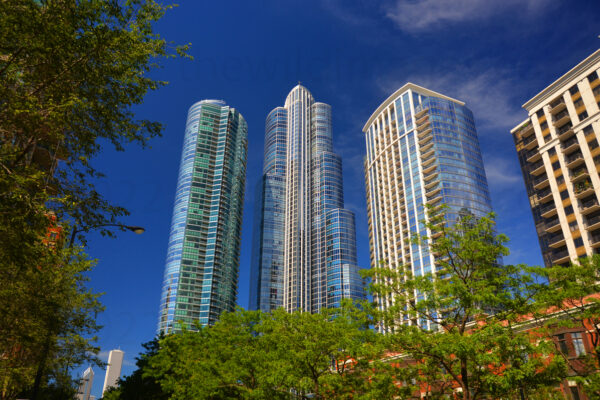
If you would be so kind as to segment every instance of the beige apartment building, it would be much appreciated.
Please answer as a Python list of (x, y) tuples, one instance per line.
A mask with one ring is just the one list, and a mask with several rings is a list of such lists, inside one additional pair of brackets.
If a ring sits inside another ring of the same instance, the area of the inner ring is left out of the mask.
[(511, 130), (517, 150), (544, 259), (546, 266), (567, 263), (582, 256), (600, 253), (600, 206), (598, 200), (600, 189), (600, 178), (598, 172), (600, 165), (600, 151), (598, 140), (600, 133), (600, 50), (599, 49), (523, 105), (529, 115), (526, 120)]

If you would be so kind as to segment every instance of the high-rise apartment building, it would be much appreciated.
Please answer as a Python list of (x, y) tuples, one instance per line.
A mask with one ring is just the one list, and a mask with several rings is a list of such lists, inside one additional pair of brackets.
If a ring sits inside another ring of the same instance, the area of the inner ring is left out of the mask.
[(511, 131), (515, 142), (543, 256), (546, 266), (568, 263), (578, 257), (597, 253), (600, 246), (600, 207), (598, 200), (600, 181), (598, 170), (600, 166), (600, 150), (598, 142), (600, 131), (600, 51), (599, 49), (522, 106), (528, 111), (528, 118)]
[(236, 303), (243, 202), (245, 185), (247, 150), (247, 125), (241, 114), (221, 101), (213, 100), (203, 100), (192, 105), (188, 112), (183, 148), (175, 198), (162, 293), (158, 329), (164, 333), (180, 330), (180, 322), (190, 329), (197, 320), (201, 325), (213, 324), (222, 312), (234, 310)]
[[(366, 138), (367, 154), (365, 160), (367, 203), (371, 257), (371, 265), (375, 266), (381, 261), (385, 261), (390, 269), (399, 264), (410, 265), (415, 276), (435, 272), (435, 258), (426, 246), (421, 246), (410, 241), (415, 235), (432, 235), (422, 222), (428, 220), (425, 205), (445, 204), (448, 208), (446, 217), (450, 222), (465, 214), (481, 217), (492, 211), (488, 187), (472, 112), (462, 102), (408, 82), (382, 103), (371, 116), (363, 128)], [(393, 302), (392, 298), (376, 299), (380, 308), (385, 310)]]
[(284, 107), (277, 107), (267, 116), (263, 175), (257, 190), (251, 283), (250, 307), (267, 311), (283, 306), (287, 311), (299, 310), (316, 313), (323, 308), (338, 306), (342, 298), (360, 299), (364, 297), (362, 281), (358, 273), (354, 214), (344, 208), (341, 158), (333, 150), (331, 106), (317, 102), (305, 87), (298, 85), (287, 96)]
[(110, 351), (108, 359), (107, 366), (103, 388), (102, 397), (108, 389), (112, 387), (116, 387), (121, 374), (121, 371), (123, 362), (124, 352), (120, 350), (116, 349)]

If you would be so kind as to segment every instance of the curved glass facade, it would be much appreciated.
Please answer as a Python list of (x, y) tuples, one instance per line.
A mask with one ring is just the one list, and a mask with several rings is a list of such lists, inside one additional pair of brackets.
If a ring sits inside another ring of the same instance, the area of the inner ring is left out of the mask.
[(165, 333), (179, 330), (182, 325), (192, 330), (195, 320), (205, 325), (214, 323), (222, 311), (233, 311), (236, 301), (243, 200), (245, 183), (247, 148), (247, 125), (240, 113), (217, 100), (203, 100), (191, 106), (188, 114), (167, 254), (159, 318), (158, 330)]
[[(313, 96), (305, 87), (298, 85), (288, 95), (284, 107), (275, 108), (266, 119), (264, 174), (257, 190), (251, 281), (250, 308), (268, 311), (283, 305), (288, 311), (299, 310), (318, 312), (321, 308), (338, 306), (342, 297), (364, 298), (362, 283), (356, 264), (356, 247), (354, 213), (344, 209), (341, 159), (333, 150), (332, 140), (331, 107), (324, 103), (315, 102)], [(340, 252), (340, 243), (343, 243), (344, 252)]]
[[(425, 204), (446, 204), (449, 208), (446, 216), (449, 223), (456, 220), (461, 214), (468, 213), (477, 217), (484, 216), (492, 210), (487, 181), (472, 113), (462, 102), (412, 84), (407, 84), (387, 99), (371, 117), (365, 126), (367, 153), (365, 166), (372, 266), (384, 259), (392, 267), (399, 264), (411, 265), (414, 275), (419, 276), (434, 271), (434, 258), (427, 247), (411, 243), (410, 239), (416, 235), (431, 235), (421, 221), (427, 220)], [(390, 305), (393, 299), (378, 299), (380, 308), (385, 308)]]

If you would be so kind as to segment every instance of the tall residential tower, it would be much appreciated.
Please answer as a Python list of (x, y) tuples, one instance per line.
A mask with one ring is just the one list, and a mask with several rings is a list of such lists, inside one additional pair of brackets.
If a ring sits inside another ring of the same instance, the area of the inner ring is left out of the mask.
[[(428, 221), (425, 205), (444, 204), (448, 206), (446, 217), (449, 221), (456, 220), (463, 212), (480, 218), (491, 211), (491, 202), (472, 112), (462, 102), (413, 84), (407, 83), (382, 103), (371, 116), (363, 128), (366, 138), (367, 153), (365, 161), (365, 167), (371, 262), (372, 267), (382, 260), (391, 268), (398, 264), (411, 265), (414, 276), (435, 273), (435, 259), (427, 247), (411, 243), (410, 239), (416, 235), (431, 235), (421, 221)], [(379, 308), (384, 309), (391, 305), (392, 299), (377, 299)]]
[(339, 306), (341, 298), (360, 299), (364, 297), (363, 288), (357, 264), (354, 214), (344, 208), (341, 158), (333, 152), (331, 114), (331, 107), (323, 103), (315, 102), (313, 96), (305, 87), (298, 85), (288, 94), (284, 107), (275, 108), (267, 117), (266, 126), (264, 174), (259, 184), (256, 206), (250, 301), (251, 308), (267, 311), (282, 307), (289, 311), (300, 310), (317, 313), (320, 309)]
[(521, 166), (545, 265), (566, 264), (582, 256), (598, 253), (600, 248), (600, 206), (598, 200), (600, 189), (600, 178), (598, 172), (600, 165), (600, 150), (598, 140), (600, 133), (600, 51), (599, 49), (522, 106), (528, 111), (528, 118), (511, 131), (515, 142)]
[(191, 106), (188, 113), (169, 241), (161, 301), (158, 330), (166, 333), (179, 330), (181, 321), (189, 329), (196, 320), (205, 325), (214, 323), (223, 311), (233, 311), (236, 304), (243, 202), (245, 185), (247, 149), (247, 125), (241, 114), (221, 101), (213, 100), (203, 100)]

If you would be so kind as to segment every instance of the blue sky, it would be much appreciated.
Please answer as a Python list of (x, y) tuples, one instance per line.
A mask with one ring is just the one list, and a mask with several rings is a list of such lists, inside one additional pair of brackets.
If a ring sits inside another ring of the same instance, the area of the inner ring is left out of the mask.
[[(156, 329), (164, 263), (187, 109), (194, 102), (206, 98), (222, 99), (240, 111), (249, 125), (249, 149), (238, 302), (244, 308), (248, 303), (253, 190), (261, 171), (265, 117), (274, 107), (282, 105), (288, 92), (300, 81), (312, 92), (316, 100), (332, 105), (335, 149), (343, 158), (346, 207), (356, 212), (359, 261), (362, 266), (370, 265), (362, 161), (365, 151), (362, 127), (375, 108), (397, 88), (409, 81), (466, 102), (474, 113), (499, 230), (511, 237), (509, 263), (541, 264), (542, 260), (510, 130), (527, 116), (521, 105), (600, 46), (599, 1), (520, 0), (392, 0), (376, 2), (371, 0), (287, 1), (276, 0), (236, 1), (203, 1), (181, 0), (179, 7), (168, 13), (155, 29), (175, 44), (191, 42), (194, 60), (168, 60), (153, 76), (170, 82), (168, 86), (148, 95), (144, 104), (135, 109), (137, 115), (165, 123), (164, 138), (156, 139), (149, 151), (131, 147), (119, 154), (107, 147), (94, 164), (108, 176), (97, 185), (107, 198), (132, 210), (125, 223), (144, 226), (147, 232), (140, 236), (128, 232), (120, 233), (116, 241), (90, 234), (88, 254), (100, 261), (90, 276), (90, 286), (102, 293), (106, 310), (98, 319), (104, 327), (99, 334), (100, 355), (106, 360), (109, 349), (120, 348), (125, 351), (124, 374), (130, 374), (142, 342), (153, 339)], [(100, 395), (105, 372), (97, 369), (93, 394)]]

